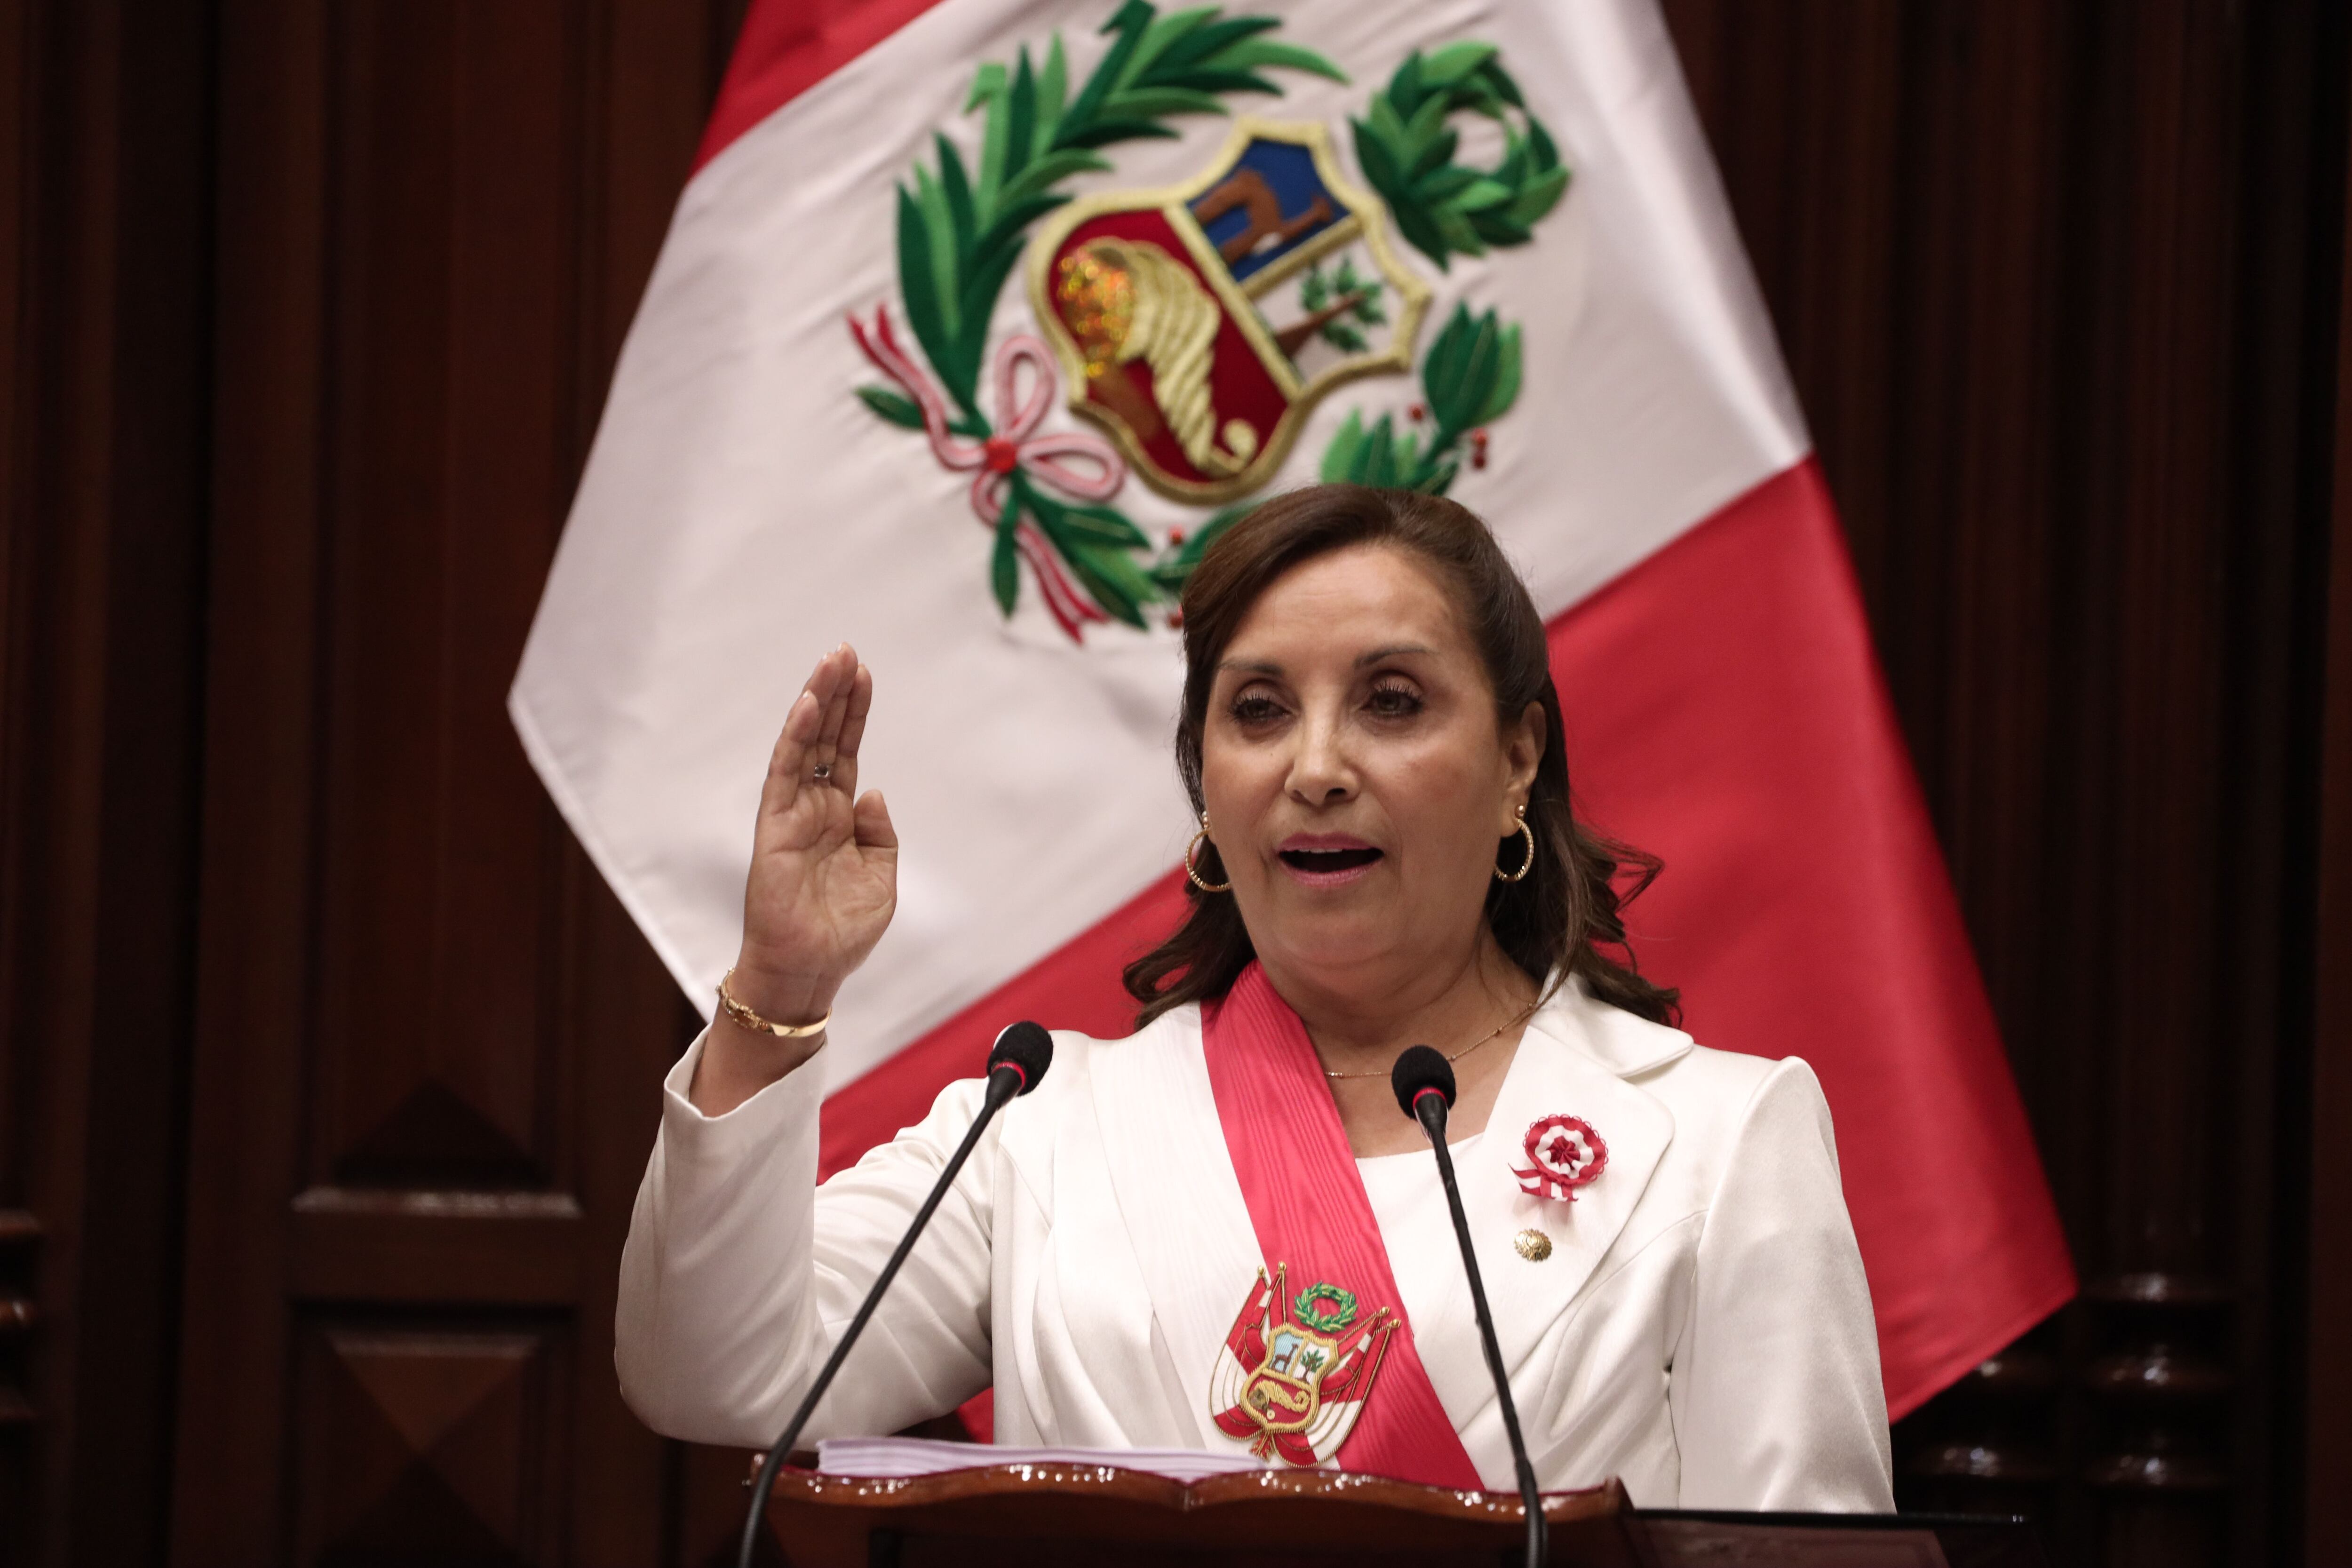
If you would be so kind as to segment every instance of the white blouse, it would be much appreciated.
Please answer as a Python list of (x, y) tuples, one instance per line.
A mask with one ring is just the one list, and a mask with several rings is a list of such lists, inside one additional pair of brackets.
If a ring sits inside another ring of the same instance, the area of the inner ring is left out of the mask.
[[(1454, 1310), (1471, 1314), (1466, 1279), (1433, 1155), (1425, 1150), (1399, 1154), (1359, 1158), (1356, 1163), (1384, 1244), (1406, 1321), (1414, 1324), (1450, 1321)], [(1480, 1363), (1480, 1382), (1467, 1388), (1432, 1379), (1441, 1404), (1457, 1426), (1492, 1395), (1492, 1382)], [(1449, 1153), (1458, 1165), (1471, 1156), (1486, 1134), (1449, 1141)], [(1452, 1300), (1458, 1289), (1462, 1298), (1458, 1304)]]
[[(1530, 1454), (1546, 1489), (1591, 1486), (1614, 1474), (1643, 1507), (1884, 1511), (1892, 1507), (1887, 1430), (1868, 1289), (1843, 1200), (1827, 1106), (1807, 1065), (1713, 1051), (1568, 988), (1529, 1021), (1484, 1134), (1453, 1146), (1466, 1212)], [(1202, 1056), (1198, 1009), (1181, 1007), (1123, 1041), (1058, 1033), (1052, 1071), (992, 1124), (815, 1416), (807, 1437), (896, 1432), (994, 1385), (998, 1438), (1007, 1444), (1242, 1449), (1213, 1425), (1209, 1384), (1218, 1352), (1265, 1261), (1228, 1154)], [(720, 1117), (704, 1117), (684, 1098), (701, 1049), (698, 1041), (666, 1080), (662, 1122), (624, 1252), (614, 1358), (625, 1397), (657, 1432), (747, 1447), (772, 1443), (979, 1107), (979, 1079), (950, 1085), (925, 1121), (817, 1188), (818, 1058)], [(1422, 1361), (1473, 1462), (1489, 1488), (1510, 1489), (1514, 1470), (1432, 1157), (1422, 1152), (1360, 1161)], [(1512, 1173), (1525, 1127), (1556, 1112), (1583, 1118), (1608, 1142), (1608, 1167), (1570, 1204), (1525, 1194)], [(1526, 1228), (1542, 1229), (1552, 1250), (1532, 1260), (1512, 1245)]]

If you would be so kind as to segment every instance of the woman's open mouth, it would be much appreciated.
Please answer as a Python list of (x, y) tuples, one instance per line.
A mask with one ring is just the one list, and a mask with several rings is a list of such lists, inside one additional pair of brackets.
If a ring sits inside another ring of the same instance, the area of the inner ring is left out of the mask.
[(1295, 879), (1312, 885), (1335, 885), (1355, 879), (1383, 858), (1383, 850), (1351, 838), (1323, 838), (1297, 836), (1277, 851), (1277, 857)]

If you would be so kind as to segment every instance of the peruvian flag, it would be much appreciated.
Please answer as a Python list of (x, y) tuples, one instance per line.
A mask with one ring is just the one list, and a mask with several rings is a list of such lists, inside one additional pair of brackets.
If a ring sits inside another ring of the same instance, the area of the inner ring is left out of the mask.
[(877, 675), (860, 773), (887, 795), (904, 847), (897, 921), (839, 998), (826, 1069), (828, 1169), (916, 1120), (945, 1080), (974, 1072), (992, 1031), (1018, 1016), (1116, 1037), (1133, 1016), (1118, 971), (1177, 921), (1189, 817), (1170, 755), (1181, 671), (1172, 611), (1202, 543), (1252, 498), (1325, 477), (1447, 490), (1496, 527), (1548, 616), (1580, 816), (1666, 863), (1631, 914), (1643, 970), (1683, 989), (1687, 1026), (1705, 1045), (1813, 1064), (1834, 1110), (1847, 1195), (1875, 1299), (1889, 1409), (1902, 1415), (2067, 1300), (2074, 1282), (2063, 1238), (1875, 660), (1831, 502), (1654, 0), (1251, 0), (1179, 11), (1135, 0), (758, 0), (628, 342), (510, 699), (514, 723), (553, 798), (680, 984), (705, 1010), (737, 946), (751, 822), (773, 733), (817, 656), (847, 638)]

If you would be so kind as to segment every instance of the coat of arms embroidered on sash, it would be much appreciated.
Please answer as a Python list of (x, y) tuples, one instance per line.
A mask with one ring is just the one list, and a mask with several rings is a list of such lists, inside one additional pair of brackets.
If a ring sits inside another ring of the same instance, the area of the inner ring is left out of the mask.
[(1377, 1377), (1398, 1320), (1386, 1306), (1362, 1320), (1354, 1295), (1328, 1282), (1318, 1282), (1289, 1297), (1286, 1265), (1276, 1264), (1270, 1278), (1264, 1268), (1219, 1352), (1211, 1384), (1211, 1406), (1217, 1427), (1235, 1437), (1248, 1438), (1255, 1455), (1304, 1468), (1330, 1461), (1352, 1430)]

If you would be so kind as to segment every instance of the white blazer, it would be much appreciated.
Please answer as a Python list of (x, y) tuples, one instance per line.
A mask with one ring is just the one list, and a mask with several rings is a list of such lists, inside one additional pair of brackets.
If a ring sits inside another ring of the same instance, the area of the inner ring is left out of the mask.
[[(1889, 1444), (1871, 1300), (1840, 1186), (1829, 1110), (1808, 1066), (1716, 1051), (1566, 987), (1529, 1022), (1484, 1136), (1460, 1160), (1462, 1193), (1526, 1438), (1545, 1489), (1588, 1487), (1617, 1475), (1640, 1506), (1809, 1510), (1890, 1510)], [(1122, 1041), (1058, 1032), (1051, 1073), (991, 1126), (814, 1418), (808, 1437), (887, 1433), (948, 1412), (992, 1383), (1001, 1443), (1241, 1449), (1212, 1422), (1210, 1380), (1217, 1353), (1265, 1260), (1225, 1147), (1202, 1048), (1198, 1009), (1184, 1006)], [(761, 1448), (772, 1442), (981, 1104), (980, 1079), (950, 1084), (924, 1121), (817, 1187), (819, 1075), (804, 1067), (721, 1117), (703, 1117), (684, 1097), (702, 1049), (698, 1039), (667, 1079), (661, 1130), (641, 1187), (621, 1268), (615, 1361), (625, 1397), (656, 1431), (696, 1441)], [(1510, 1489), (1514, 1472), (1465, 1286), (1412, 1331), (1440, 1401), (1489, 1489)], [(1570, 1204), (1524, 1194), (1512, 1173), (1525, 1127), (1555, 1112), (1582, 1117), (1608, 1142), (1607, 1170)], [(1531, 1226), (1553, 1239), (1549, 1258), (1521, 1258), (1512, 1239)]]

